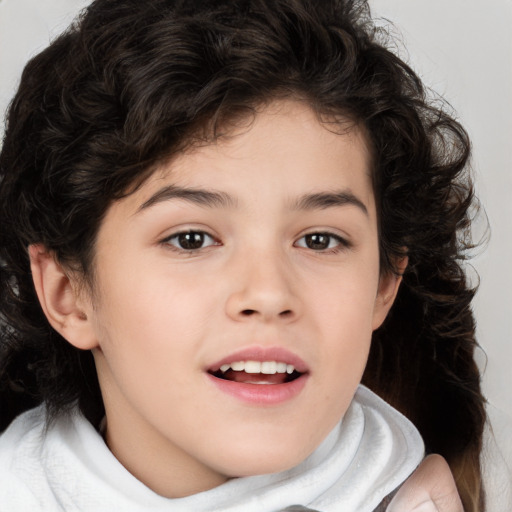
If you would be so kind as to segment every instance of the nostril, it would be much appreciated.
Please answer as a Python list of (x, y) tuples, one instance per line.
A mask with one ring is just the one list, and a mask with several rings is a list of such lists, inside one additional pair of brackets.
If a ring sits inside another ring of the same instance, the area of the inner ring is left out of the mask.
[[(241, 311), (241, 314), (245, 316), (249, 316), (253, 315), (257, 313), (256, 310), (248, 309), (246, 309)], [(286, 310), (279, 313), (280, 318), (281, 317), (287, 317), (292, 315), (294, 313), (290, 310)]]
[[(243, 309), (245, 310), (241, 310), (239, 314), (245, 317), (249, 317), (261, 313), (257, 310), (251, 309)], [(293, 316), (293, 311), (289, 309), (287, 310), (282, 311), (277, 315), (281, 318), (288, 318), (292, 316)]]

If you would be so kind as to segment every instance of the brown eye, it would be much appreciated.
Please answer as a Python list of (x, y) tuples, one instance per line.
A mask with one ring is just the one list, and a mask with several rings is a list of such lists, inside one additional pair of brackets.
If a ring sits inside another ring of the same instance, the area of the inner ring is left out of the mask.
[(168, 238), (165, 242), (181, 250), (190, 251), (198, 250), (216, 244), (215, 240), (211, 236), (204, 232), (200, 231), (190, 231), (179, 233)]
[(329, 233), (317, 232), (319, 233), (312, 233), (305, 235), (296, 242), (296, 246), (318, 251), (335, 250), (339, 248), (345, 248), (349, 246), (348, 242), (339, 236)]
[(314, 250), (324, 250), (328, 248), (331, 240), (331, 236), (324, 234), (312, 234), (304, 236), (305, 242), (307, 247)]

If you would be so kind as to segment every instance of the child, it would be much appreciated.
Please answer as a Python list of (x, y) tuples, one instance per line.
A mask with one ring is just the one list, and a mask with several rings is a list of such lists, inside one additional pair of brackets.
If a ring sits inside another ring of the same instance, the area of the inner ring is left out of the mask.
[(466, 250), (472, 191), (466, 168), (470, 147), (464, 130), (442, 110), (427, 103), (420, 79), (381, 42), (363, 2), (287, 0), (221, 1), (95, 1), (66, 33), (28, 64), (11, 108), (1, 157), (2, 363), (1, 370), (3, 434), (0, 443), (5, 478), (0, 497), (19, 510), (279, 510), (295, 504), (322, 511), (382, 509), (420, 462), (425, 451), (442, 454), (451, 466), (466, 511), (484, 511), (479, 459), (485, 414), (473, 352), (475, 345), (471, 298), (461, 263)]

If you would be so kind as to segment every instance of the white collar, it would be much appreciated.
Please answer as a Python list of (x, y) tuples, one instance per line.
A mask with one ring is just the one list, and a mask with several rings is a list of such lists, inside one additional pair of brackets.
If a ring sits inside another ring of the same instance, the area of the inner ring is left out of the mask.
[[(402, 483), (421, 461), (424, 451), (422, 439), (416, 429), (407, 419), (365, 387), (360, 386), (344, 418), (313, 453), (298, 466), (280, 473), (235, 479), (208, 491), (180, 499), (166, 499), (153, 492), (128, 472), (109, 451), (100, 434), (79, 414), (59, 418), (55, 424), (46, 434), (42, 445), (37, 446), (33, 440), (30, 457), (38, 460), (30, 461), (32, 481), (39, 472), (44, 483), (38, 482), (39, 503), (49, 503), (52, 499), (59, 508), (52, 509), (49, 504), (40, 510), (79, 510), (83, 512), (110, 512), (115, 509), (130, 512), (271, 512), (283, 510), (292, 505), (299, 505), (323, 512), (372, 512), (381, 500)], [(34, 411), (26, 417), (31, 418), (33, 431), (36, 416)]]

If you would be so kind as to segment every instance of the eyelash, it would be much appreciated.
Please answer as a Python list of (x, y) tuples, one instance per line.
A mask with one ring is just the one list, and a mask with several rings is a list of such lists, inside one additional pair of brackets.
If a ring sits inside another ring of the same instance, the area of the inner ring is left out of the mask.
[[(188, 230), (175, 233), (160, 242), (173, 250), (187, 254), (191, 254), (199, 252), (209, 247), (221, 245), (222, 244), (211, 235), (204, 231), (200, 230)], [(352, 247), (351, 243), (342, 237), (333, 233), (320, 231), (308, 233), (299, 238), (294, 244), (294, 246), (314, 251), (320, 253), (329, 253), (334, 254)], [(326, 238), (322, 244), (318, 239), (316, 243), (323, 245), (327, 243), (327, 247), (314, 249), (307, 243), (314, 244), (314, 237), (320, 239)], [(190, 244), (199, 243), (201, 247), (182, 247), (187, 240), (188, 236)], [(208, 238), (208, 245), (203, 245)]]

